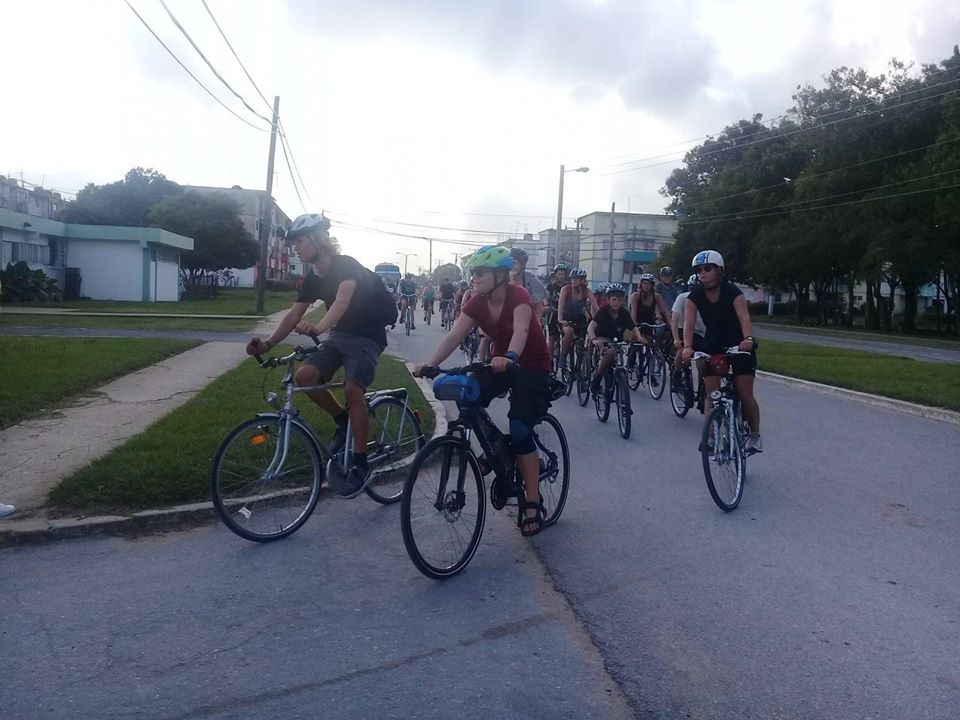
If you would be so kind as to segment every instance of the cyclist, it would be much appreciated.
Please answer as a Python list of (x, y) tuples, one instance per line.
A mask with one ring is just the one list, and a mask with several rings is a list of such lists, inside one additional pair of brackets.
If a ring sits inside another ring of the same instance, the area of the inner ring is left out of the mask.
[(442, 320), (445, 309), (449, 308), (451, 311), (456, 289), (448, 277), (443, 277), (442, 281), (439, 287), (440, 299), (439, 310)]
[(560, 291), (568, 282), (567, 274), (570, 268), (566, 263), (560, 262), (555, 265), (549, 281), (546, 287), (548, 299), (548, 307), (546, 311), (548, 317), (546, 325), (550, 336), (549, 340), (551, 351), (553, 351), (557, 340), (562, 335), (559, 320), (558, 308)]
[[(550, 407), (549, 375), (550, 357), (529, 293), (523, 288), (510, 284), (509, 275), (513, 262), (508, 248), (500, 246), (486, 246), (477, 251), (467, 264), (475, 285), (475, 291), (451, 332), (445, 335), (427, 362), (413, 368), (418, 377), (425, 366), (435, 366), (443, 362), (466, 337), (474, 325), (479, 325), (493, 341), (493, 356), (490, 361), (492, 372), (477, 375), (481, 390), (480, 401), (485, 407), (496, 397), (510, 389), (509, 431), (512, 447), (525, 488), (521, 533), (525, 536), (535, 535), (542, 529), (545, 511), (540, 502), (539, 483), (539, 459), (533, 435), (533, 427)], [(517, 365), (509, 372), (505, 372), (511, 364)]]
[[(640, 323), (655, 324), (658, 316), (668, 326), (670, 322), (670, 316), (662, 297), (655, 290), (656, 279), (652, 273), (645, 273), (640, 276), (639, 289), (630, 296), (630, 314), (641, 333), (641, 341), (645, 346), (649, 347), (653, 338), (653, 332), (648, 328), (642, 328)], [(656, 386), (660, 381), (654, 376), (650, 381)], [(630, 363), (635, 362), (635, 355), (631, 352)]]
[(672, 269), (668, 266), (660, 267), (659, 274), (659, 282), (657, 282), (654, 289), (663, 299), (666, 307), (672, 308), (680, 291), (674, 281), (674, 275)]
[[(415, 308), (416, 302), (417, 287), (412, 273), (407, 273), (404, 278), (400, 280), (398, 288), (400, 297), (400, 305), (401, 319), (405, 318), (405, 313), (408, 306)], [(411, 318), (411, 329), (415, 329), (415, 311)]]
[[(705, 325), (704, 352), (718, 354), (735, 345), (750, 355), (733, 355), (730, 360), (736, 392), (741, 404), (743, 417), (752, 429), (743, 449), (749, 453), (762, 452), (762, 439), (760, 435), (760, 410), (753, 391), (756, 368), (756, 342), (752, 335), (752, 325), (744, 295), (733, 283), (725, 280), (723, 257), (718, 251), (705, 250), (696, 254), (691, 263), (701, 283), (690, 292), (686, 300), (682, 360), (687, 361), (692, 357), (697, 312)], [(704, 381), (707, 398), (705, 412), (708, 416), (711, 408), (710, 393), (719, 387), (719, 379), (708, 364), (704, 371)]]
[[(587, 329), (587, 339), (602, 352), (606, 341), (622, 340), (625, 332), (630, 331), (633, 341), (641, 341), (641, 336), (634, 321), (624, 307), (625, 291), (621, 283), (612, 283), (607, 286), (607, 305), (599, 310), (594, 316)], [(613, 361), (616, 350), (610, 347), (604, 353), (597, 367), (595, 376), (592, 378), (590, 387), (592, 394), (599, 394), (602, 378)]]
[(456, 286), (456, 292), (454, 298), (454, 305), (455, 311), (454, 316), (454, 320), (459, 316), (465, 299), (469, 299), (471, 292), (469, 284), (465, 281), (461, 281)]
[[(683, 330), (685, 322), (685, 303), (690, 293), (699, 283), (698, 275), (691, 275), (687, 282), (687, 290), (679, 294), (671, 309), (671, 332), (673, 340), (674, 357), (678, 358), (678, 362), (674, 366), (675, 371), (679, 370), (680, 366), (687, 364), (682, 361), (680, 352), (683, 347)], [(694, 351), (704, 351), (704, 343), (705, 327), (698, 311), (694, 330), (693, 347)], [(691, 376), (693, 387), (697, 389), (701, 370), (700, 364), (696, 363)], [(704, 401), (702, 397), (698, 401), (698, 408), (702, 411)]]
[(428, 313), (432, 313), (434, 309), (434, 303), (436, 296), (436, 291), (432, 281), (428, 280), (422, 292), (422, 305), (424, 313), (424, 321), (427, 321)]
[(512, 284), (524, 287), (530, 293), (537, 316), (547, 304), (547, 291), (540, 279), (534, 274), (526, 269), (528, 258), (527, 252), (521, 248), (512, 248), (510, 252), (514, 262), (510, 275)]
[(598, 312), (598, 304), (592, 292), (586, 282), (587, 271), (581, 268), (575, 268), (570, 273), (570, 283), (562, 288), (558, 300), (558, 307), (563, 335), (561, 346), (561, 364), (562, 366), (576, 338), (584, 338), (588, 321)]
[[(348, 418), (352, 427), (354, 443), (353, 465), (346, 477), (333, 488), (341, 497), (351, 498), (363, 491), (371, 478), (366, 455), (369, 418), (364, 393), (374, 378), (379, 357), (387, 345), (384, 327), (371, 312), (377, 303), (379, 292), (374, 284), (375, 276), (352, 257), (341, 255), (336, 241), (329, 236), (330, 221), (321, 214), (306, 214), (294, 219), (285, 237), (293, 246), (304, 266), (309, 267), (295, 303), (266, 340), (253, 337), (245, 347), (248, 354), (257, 355), (268, 351), (292, 332), (318, 336), (330, 331), (329, 337), (316, 352), (312, 353), (296, 372), (295, 381), (300, 387), (320, 385), (331, 380), (338, 369), (344, 366), (346, 410), (329, 391), (307, 393), (312, 400), (333, 417), (337, 427), (331, 449), (336, 454), (345, 446)], [(327, 307), (326, 315), (316, 324), (302, 319), (309, 306), (319, 298)]]
[(598, 309), (601, 309), (607, 305), (607, 283), (600, 283), (598, 287), (594, 294), (598, 305)]

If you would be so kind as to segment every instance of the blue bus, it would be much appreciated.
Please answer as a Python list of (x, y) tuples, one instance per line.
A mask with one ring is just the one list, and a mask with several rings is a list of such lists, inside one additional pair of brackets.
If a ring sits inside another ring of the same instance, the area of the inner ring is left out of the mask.
[(398, 285), (401, 278), (401, 273), (398, 265), (391, 263), (380, 263), (375, 266), (375, 273), (381, 277), (389, 290), (395, 294)]

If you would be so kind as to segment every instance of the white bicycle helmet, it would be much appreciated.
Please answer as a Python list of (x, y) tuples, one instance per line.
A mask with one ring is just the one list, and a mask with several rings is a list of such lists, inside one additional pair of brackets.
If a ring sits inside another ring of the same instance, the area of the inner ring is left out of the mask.
[(687, 284), (692, 287), (700, 285), (700, 282), (698, 274), (692, 274), (688, 279)]
[(578, 267), (570, 271), (570, 277), (575, 278), (586, 279), (588, 274), (586, 270), (582, 268)]
[(722, 255), (718, 252), (714, 250), (704, 250), (695, 255), (692, 262), (692, 267), (697, 269), (701, 266), (710, 264), (715, 265), (722, 269), (724, 266), (724, 261)]
[(607, 295), (618, 294), (625, 295), (625, 290), (622, 284), (618, 283), (612, 283), (606, 286), (606, 291)]
[(330, 221), (323, 214), (304, 214), (295, 219), (285, 234), (285, 240), (291, 241), (301, 236), (311, 234), (315, 232), (325, 232), (329, 230), (330, 226)]
[(640, 276), (639, 281), (641, 282), (645, 281), (649, 281), (656, 284), (656, 277), (651, 273), (644, 273)]

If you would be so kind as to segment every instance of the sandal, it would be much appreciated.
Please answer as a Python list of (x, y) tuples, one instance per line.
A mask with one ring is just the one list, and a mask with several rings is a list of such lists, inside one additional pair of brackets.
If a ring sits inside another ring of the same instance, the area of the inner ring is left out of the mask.
[[(528, 502), (524, 500), (520, 503), (518, 517), (518, 526), (523, 537), (530, 537), (539, 533), (543, 530), (546, 511), (543, 505), (537, 502)], [(528, 509), (536, 509), (536, 515), (527, 518), (526, 513)], [(525, 526), (534, 525), (532, 530), (525, 529)]]

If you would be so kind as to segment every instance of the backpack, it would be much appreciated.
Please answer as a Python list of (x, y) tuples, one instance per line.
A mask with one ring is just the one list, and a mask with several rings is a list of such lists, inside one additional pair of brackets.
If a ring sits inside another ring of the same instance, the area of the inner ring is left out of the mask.
[(399, 313), (397, 303), (394, 296), (386, 286), (381, 276), (367, 269), (368, 277), (368, 282), (371, 288), (370, 297), (371, 304), (370, 309), (370, 317), (385, 327), (394, 325), (398, 322)]

